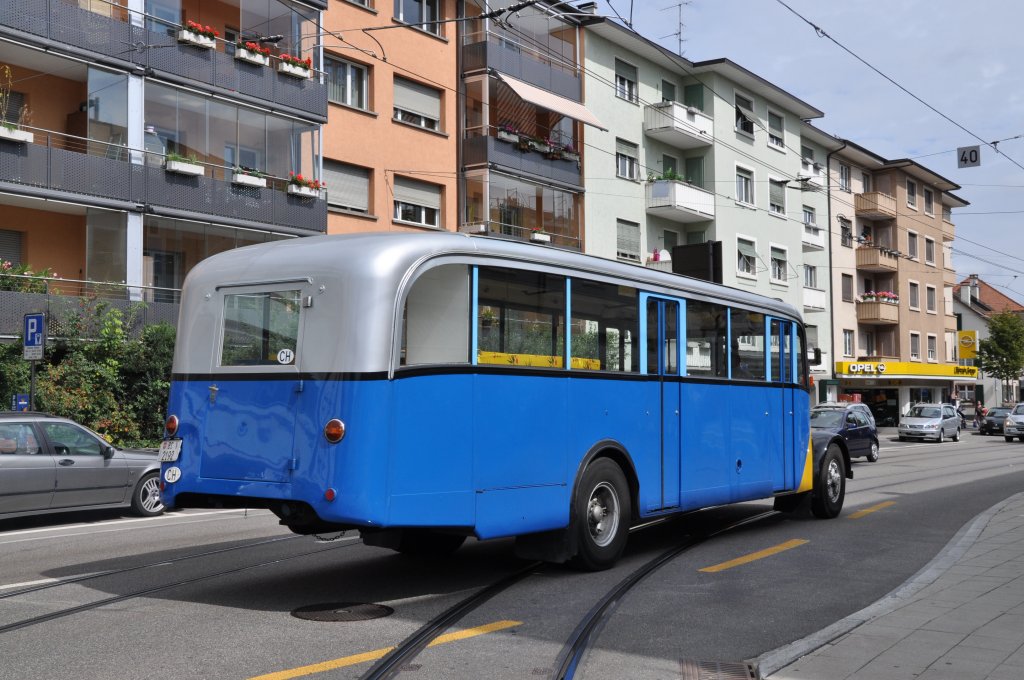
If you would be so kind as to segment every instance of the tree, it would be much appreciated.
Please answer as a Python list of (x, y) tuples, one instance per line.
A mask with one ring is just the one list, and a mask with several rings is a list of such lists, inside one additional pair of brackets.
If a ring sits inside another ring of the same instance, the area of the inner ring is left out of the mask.
[(988, 321), (989, 338), (980, 341), (978, 356), (980, 369), (1002, 380), (1004, 384), (1004, 392), (1011, 381), (1019, 378), (1024, 368), (1024, 319), (1011, 312), (1004, 312), (990, 317)]

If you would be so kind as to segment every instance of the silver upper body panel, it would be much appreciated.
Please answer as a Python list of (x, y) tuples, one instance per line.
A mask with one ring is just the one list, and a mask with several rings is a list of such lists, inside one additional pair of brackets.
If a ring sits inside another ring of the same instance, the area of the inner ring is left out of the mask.
[(299, 289), (310, 306), (303, 309), (296, 365), (270, 367), (271, 372), (333, 373), (390, 372), (396, 363), (401, 335), (395, 331), (401, 321), (404, 298), (417, 274), (441, 262), (463, 262), (556, 271), (642, 287), (646, 291), (760, 309), (778, 316), (798, 320), (801, 314), (792, 306), (781, 301), (703, 281), (597, 257), (520, 242), (448, 232), (438, 233), (377, 233), (316, 236), (249, 246), (217, 254), (200, 262), (185, 278), (173, 367), (174, 374), (267, 372), (267, 367), (218, 367), (218, 357), (225, 291)]

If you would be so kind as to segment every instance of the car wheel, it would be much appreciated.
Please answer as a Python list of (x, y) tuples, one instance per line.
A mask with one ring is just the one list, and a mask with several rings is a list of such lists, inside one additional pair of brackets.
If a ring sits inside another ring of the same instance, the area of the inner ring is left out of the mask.
[(877, 440), (872, 440), (870, 450), (867, 456), (867, 461), (873, 463), (877, 461), (879, 457), (879, 445)]
[(1006, 442), (1011, 442), (1013, 441), (1013, 437), (1011, 436), (1006, 436), (1004, 437)]
[(959, 426), (952, 438), (954, 442), (959, 442), (960, 440), (961, 432)]
[(573, 515), (578, 543), (578, 551), (572, 562), (577, 566), (590, 572), (609, 568), (617, 561), (624, 549), (627, 540), (630, 521), (630, 492), (624, 475), (618, 465), (610, 459), (602, 458), (591, 463), (583, 473), (574, 501)]
[(412, 529), (407, 529), (402, 532), (397, 551), (401, 553), (412, 557), (437, 559), (449, 556), (457, 550), (464, 542), (466, 537), (462, 535), (448, 534), (428, 530)]
[(136, 514), (146, 517), (156, 516), (162, 514), (164, 510), (164, 506), (160, 497), (160, 488), (158, 472), (151, 472), (140, 479), (133, 492), (132, 499), (132, 509)]
[(942, 443), (944, 439), (944, 429), (940, 426), (937, 436), (936, 441), (938, 443)]
[(898, 438), (898, 440), (902, 442), (907, 440), (908, 439), (904, 436), (900, 435)]
[(811, 508), (814, 515), (822, 519), (830, 519), (838, 516), (841, 511), (845, 497), (845, 481), (846, 477), (843, 456), (839, 446), (835, 444), (830, 444), (823, 458), (813, 489)]

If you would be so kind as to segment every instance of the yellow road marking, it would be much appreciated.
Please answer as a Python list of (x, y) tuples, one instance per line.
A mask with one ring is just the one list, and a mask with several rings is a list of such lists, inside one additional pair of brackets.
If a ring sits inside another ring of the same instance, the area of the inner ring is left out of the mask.
[(739, 566), (761, 559), (801, 546), (809, 542), (808, 540), (800, 539), (794, 539), (775, 546), (759, 551), (725, 562), (715, 565), (699, 569), (702, 572), (711, 573), (723, 571), (734, 567)]
[(895, 505), (895, 501), (885, 501), (861, 510), (860, 510), (849, 515), (849, 519), (857, 519), (882, 509)]
[[(380, 659), (393, 650), (393, 646), (323, 662), (253, 677), (248, 680), (286, 680), (359, 664)], [(466, 639), (485, 634), (521, 625), (519, 621), (504, 620), (477, 627), (446, 634), (437, 637), (427, 646), (430, 647)]]

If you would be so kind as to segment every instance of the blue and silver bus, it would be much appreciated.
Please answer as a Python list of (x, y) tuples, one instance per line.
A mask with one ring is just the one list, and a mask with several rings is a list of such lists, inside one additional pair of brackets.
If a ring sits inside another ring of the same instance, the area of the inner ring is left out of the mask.
[(483, 539), (515, 536), (518, 554), (599, 569), (613, 565), (624, 548), (630, 526), (659, 516), (728, 503), (775, 497), (777, 509), (809, 504), (818, 516), (835, 517), (842, 507), (850, 461), (838, 447), (816, 452), (809, 435), (808, 359), (800, 315), (791, 305), (747, 292), (637, 266), (531, 244), (463, 234), (381, 234), (312, 237), (241, 248), (209, 257), (192, 270), (184, 283), (165, 437), (161, 446), (163, 499), (168, 507), (219, 505), (269, 508), (289, 529), (302, 535), (358, 528), (365, 543), (408, 552), (454, 551), (468, 535)]

